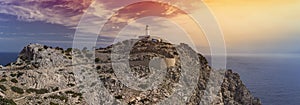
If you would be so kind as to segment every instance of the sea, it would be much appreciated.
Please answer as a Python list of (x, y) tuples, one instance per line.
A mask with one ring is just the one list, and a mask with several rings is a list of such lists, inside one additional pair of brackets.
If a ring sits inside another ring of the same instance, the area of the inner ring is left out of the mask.
[[(300, 105), (300, 56), (292, 55), (233, 55), (227, 57), (227, 69), (231, 69), (235, 72), (239, 73), (240, 76), (243, 82), (255, 97), (258, 97), (261, 101), (263, 105)], [(0, 53), (0, 65), (5, 65), (8, 63), (16, 60), (18, 53)]]
[(251, 92), (255, 96), (261, 99), (263, 105), (300, 105), (300, 56), (292, 54), (293, 55), (285, 55), (277, 54), (279, 55), (273, 54), (275, 55), (254, 55), (228, 56), (227, 61), (227, 68), (239, 73), (241, 78), (243, 82)]
[(15, 61), (16, 61), (19, 53), (15, 52), (0, 52), (0, 65), (4, 65), (3, 66)]

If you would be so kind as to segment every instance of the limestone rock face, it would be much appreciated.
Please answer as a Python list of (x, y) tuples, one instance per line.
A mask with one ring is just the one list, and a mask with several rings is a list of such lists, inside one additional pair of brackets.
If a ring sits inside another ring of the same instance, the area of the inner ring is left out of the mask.
[(58, 47), (54, 49), (44, 45), (36, 44), (31, 44), (27, 46), (20, 52), (19, 57), (16, 63), (16, 65), (22, 66), (21, 65), (31, 68), (47, 68), (58, 67), (68, 65), (72, 64), (71, 63), (71, 59), (66, 59), (67, 57), (64, 53), (63, 49), (59, 48)]
[[(261, 105), (259, 99), (254, 97), (241, 81), (239, 75), (229, 70), (218, 71), (214, 70), (209, 66), (207, 61), (204, 56), (196, 52), (186, 44), (175, 45), (167, 42), (154, 42), (146, 40), (128, 40), (103, 48), (95, 49), (95, 60), (92, 56), (92, 52), (86, 51), (76, 51), (64, 50), (60, 48), (53, 48), (38, 44), (32, 44), (27, 46), (20, 52), (18, 60), (5, 68), (11, 68), (0, 72), (0, 99), (4, 104), (33, 105), (39, 104), (46, 105), (56, 105), (60, 104), (65, 105), (112, 104), (144, 105), (165, 104), (164, 101), (172, 96), (182, 86), (182, 73), (193, 74), (197, 74), (197, 81), (195, 87), (191, 89), (191, 95), (187, 97), (179, 97), (178, 100), (187, 100), (183, 104), (194, 105)], [(126, 70), (132, 74), (138, 80), (146, 80), (155, 77), (153, 83), (136, 85), (142, 89), (147, 89), (144, 91), (138, 90), (134, 88), (128, 87), (135, 84), (127, 84), (117, 76), (113, 62), (122, 70)], [(164, 59), (169, 59), (172, 58), (172, 66), (168, 66)], [(102, 94), (108, 94), (112, 97), (102, 98), (98, 96)], [(102, 85), (107, 91), (100, 90), (99, 83), (102, 83)], [(180, 102), (173, 101), (172, 105), (180, 104)], [(163, 71), (164, 75), (155, 73)], [(85, 62), (91, 62), (91, 58), (94, 63), (83, 63)], [(117, 101), (108, 101), (112, 98)], [(76, 61), (75, 65), (71, 60)], [(123, 61), (128, 61), (128, 63), (123, 63)], [(148, 88), (152, 86), (156, 88)], [(213, 91), (216, 94), (212, 95)]]
[(2, 81), (0, 87), (5, 87), (6, 89), (0, 88), (0, 92), (5, 99), (10, 99), (14, 102), (19, 105), (28, 105), (45, 104), (56, 103), (54, 104), (62, 103), (70, 105), (79, 104), (84, 104), (85, 102), (81, 94), (77, 89), (75, 81), (74, 73), (73, 73), (71, 68), (55, 68), (51, 69), (46, 69), (28, 70), (10, 71), (6, 71), (2, 73), (0, 78)]
[(260, 103), (259, 99), (255, 97), (253, 97), (246, 87), (242, 82), (240, 79), (239, 75), (237, 73), (233, 73), (232, 70), (228, 70), (225, 74), (224, 82), (223, 82), (221, 91), (223, 99), (224, 104), (227, 105), (259, 105)]

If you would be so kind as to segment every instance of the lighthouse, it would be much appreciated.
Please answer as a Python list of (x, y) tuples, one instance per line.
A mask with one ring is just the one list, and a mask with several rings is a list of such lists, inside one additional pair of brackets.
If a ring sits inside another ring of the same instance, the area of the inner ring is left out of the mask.
[(149, 39), (150, 37), (150, 29), (149, 25), (146, 25), (145, 31), (145, 35), (141, 36), (138, 37), (141, 39)]
[(150, 29), (149, 25), (146, 25), (145, 34), (145, 36), (150, 36)]
[(154, 42), (162, 42), (162, 39), (158, 37), (154, 36), (151, 36), (150, 31), (150, 26), (148, 25), (146, 25), (145, 31), (145, 35), (137, 37), (140, 39)]

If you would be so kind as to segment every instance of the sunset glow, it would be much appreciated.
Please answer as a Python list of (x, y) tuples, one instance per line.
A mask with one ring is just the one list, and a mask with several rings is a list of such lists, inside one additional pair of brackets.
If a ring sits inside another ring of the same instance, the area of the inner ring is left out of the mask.
[[(216, 20), (219, 24), (223, 32), (228, 52), (237, 53), (268, 53), (272, 52), (283, 53), (289, 53), (300, 52), (300, 48), (294, 48), (294, 43), (298, 42), (300, 32), (298, 28), (300, 25), (299, 17), (300, 6), (299, 8), (300, 1), (296, 0), (288, 0), (284, 1), (280, 0), (253, 0), (249, 1), (239, 0), (204, 0), (205, 4), (209, 7)], [(144, 1), (145, 0), (128, 0), (120, 2), (116, 2), (101, 0), (85, 0), (75, 1), (71, 0), (53, 1), (46, 0), (40, 1), (29, 0), (21, 1), (11, 0), (13, 1), (0, 1), (1, 5), (0, 16), (1, 27), (9, 27), (7, 22), (17, 20), (14, 24), (35, 23), (41, 24), (40, 27), (44, 29), (50, 25), (63, 27), (70, 31), (65, 31), (60, 34), (54, 32), (50, 32), (57, 35), (52, 36), (43, 36), (38, 33), (23, 31), (13, 33), (2, 28), (0, 30), (4, 36), (0, 36), (0, 40), (8, 39), (17, 40), (22, 40), (9, 34), (15, 34), (19, 35), (26, 34), (32, 34), (37, 37), (33, 37), (29, 36), (29, 39), (39, 38), (38, 42), (45, 42), (49, 44), (57, 44), (62, 43), (70, 45), (72, 38), (70, 37), (66, 38), (65, 35), (72, 36), (82, 16), (88, 9), (92, 9), (93, 12), (87, 13), (93, 15), (90, 19), (90, 28), (86, 29), (87, 33), (93, 26), (93, 21), (100, 21), (104, 22), (117, 11), (128, 4)], [(200, 1), (196, 0), (188, 0), (184, 1), (176, 0), (153, 0), (159, 2), (166, 3), (173, 6), (167, 6), (163, 9), (159, 8), (153, 8), (151, 4), (143, 4), (142, 7), (146, 10), (156, 13), (164, 12), (162, 13), (169, 17), (170, 21), (176, 21), (192, 28), (198, 29), (200, 27), (192, 26), (193, 22), (189, 22), (191, 19), (183, 19), (184, 15), (176, 14), (178, 15), (170, 16), (176, 12), (176, 7), (182, 10), (188, 10), (187, 15), (192, 14), (196, 11), (200, 11), (204, 8), (197, 5)], [(207, 41), (203, 33), (201, 30), (188, 34), (197, 34), (200, 40), (197, 44), (197, 46), (208, 47)], [(53, 40), (48, 37), (63, 37), (62, 40)], [(146, 12), (151, 13), (144, 10), (144, 12), (133, 14), (137, 16)], [(22, 26), (24, 30), (30, 30), (26, 25)], [(15, 51), (18, 49), (5, 49), (9, 51)], [(129, 18), (125, 16), (119, 16), (121, 18)], [(159, 29), (157, 26), (153, 26), (154, 29)], [(135, 9), (129, 12), (134, 13)], [(139, 30), (143, 30), (141, 26)], [(170, 33), (173, 29), (169, 29)], [(160, 29), (155, 31), (160, 32)], [(26, 41), (21, 42), (26, 44)]]

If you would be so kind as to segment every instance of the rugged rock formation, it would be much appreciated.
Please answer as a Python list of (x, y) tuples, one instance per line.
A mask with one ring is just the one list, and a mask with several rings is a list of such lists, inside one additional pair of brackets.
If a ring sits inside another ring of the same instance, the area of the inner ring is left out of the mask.
[(30, 66), (36, 68), (47, 68), (58, 67), (71, 64), (71, 59), (67, 59), (72, 55), (68, 54), (72, 52), (68, 51), (65, 55), (63, 49), (58, 47), (54, 48), (51, 48), (47, 46), (38, 44), (32, 44), (25, 47), (24, 48), (19, 55), (19, 57), (16, 63), (16, 65), (23, 65)]
[[(238, 74), (234, 73), (230, 70), (224, 71), (216, 71), (211, 68), (204, 57), (194, 51), (186, 44), (175, 45), (165, 42), (154, 42), (146, 40), (131, 39), (103, 48), (96, 49), (95, 58), (92, 52), (86, 49), (82, 50), (70, 49), (64, 50), (60, 48), (52, 48), (47, 46), (36, 44), (32, 44), (25, 47), (21, 52), (17, 61), (5, 67), (0, 73), (0, 104), (6, 104), (33, 105), (37, 104), (64, 105), (73, 105), (77, 104), (82, 105), (94, 103), (111, 103), (106, 100), (102, 100), (98, 97), (89, 96), (88, 92), (95, 92), (99, 88), (96, 84), (102, 81), (104, 86), (117, 101), (112, 103), (123, 103), (132, 105), (151, 104), (157, 104), (173, 95), (180, 83), (181, 73), (188, 71), (196, 70), (199, 74), (196, 86), (192, 92), (190, 98), (186, 98), (185, 104), (194, 105), (202, 104), (223, 105), (261, 105), (259, 99), (253, 97), (249, 91), (241, 81)], [(151, 78), (152, 75), (159, 71), (163, 71), (167, 74), (163, 78), (148, 84), (136, 86), (147, 90), (143, 91), (131, 88), (121, 82), (117, 76), (112, 63), (123, 69), (129, 69), (133, 76), (141, 80)], [(211, 99), (210, 93), (214, 85), (210, 83), (219, 79), (221, 80), (215, 96)], [(89, 76), (93, 76), (97, 79), (92, 80), (85, 80)], [(156, 86), (156, 88), (146, 89), (148, 85)], [(122, 62), (128, 60), (128, 65)], [(80, 69), (76, 68), (81, 65)], [(165, 62), (172, 59), (172, 61)]]

